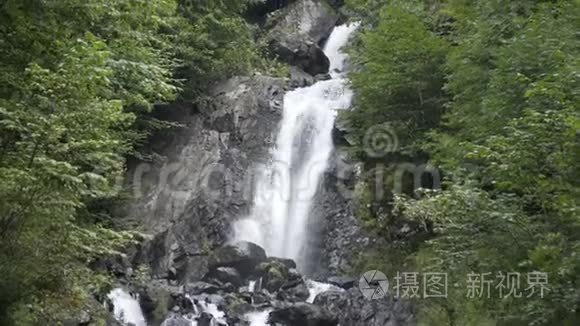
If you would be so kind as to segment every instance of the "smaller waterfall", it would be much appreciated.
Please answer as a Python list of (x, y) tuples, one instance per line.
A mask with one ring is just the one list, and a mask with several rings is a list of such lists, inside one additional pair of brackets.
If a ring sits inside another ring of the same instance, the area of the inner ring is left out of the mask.
[(324, 292), (331, 291), (344, 291), (343, 289), (331, 284), (319, 282), (311, 280), (307, 280), (307, 286), (309, 290), (309, 297), (306, 301), (306, 302), (311, 303), (313, 303), (317, 295)]
[(255, 292), (256, 281), (250, 281), (248, 287), (248, 291), (253, 293), (254, 292)]
[(259, 311), (248, 313), (244, 315), (245, 319), (249, 322), (249, 326), (268, 326), (267, 322), (268, 320), (269, 314), (272, 310), (266, 310), (262, 311)]
[(108, 297), (111, 301), (113, 305), (115, 318), (122, 323), (127, 325), (142, 326), (146, 326), (147, 324), (140, 306), (138, 300), (134, 298), (127, 292), (120, 288), (116, 288), (109, 293)]

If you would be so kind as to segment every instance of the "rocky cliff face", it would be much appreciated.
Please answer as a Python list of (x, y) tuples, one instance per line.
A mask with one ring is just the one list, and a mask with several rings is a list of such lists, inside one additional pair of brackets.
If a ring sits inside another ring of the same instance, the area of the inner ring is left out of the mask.
[(145, 243), (135, 258), (135, 262), (150, 265), (154, 277), (181, 280), (200, 278), (206, 272), (208, 256), (212, 250), (225, 243), (228, 237), (231, 222), (237, 218), (248, 214), (252, 199), (251, 178), (254, 165), (265, 160), (273, 141), (273, 133), (281, 117), (281, 107), (287, 80), (262, 76), (232, 78), (216, 86), (211, 93), (212, 101), (195, 109), (182, 106), (170, 109), (184, 127), (168, 137), (156, 140), (153, 145), (164, 157), (164, 162), (158, 164), (136, 163), (129, 173), (135, 195), (140, 195), (128, 210), (127, 223), (133, 224), (141, 231), (153, 237)]
[(325, 1), (321, 0), (308, 0), (306, 1), (297, 1), (273, 14), (269, 18), (266, 24), (269, 29), (267, 36), (267, 40), (274, 53), (287, 62), (302, 69), (310, 74), (314, 75), (327, 72), (329, 67), (329, 60), (324, 54), (321, 48), (321, 44), (329, 35), (338, 20), (339, 17), (335, 10)]
[[(151, 146), (164, 157), (162, 162), (154, 164), (135, 162), (127, 175), (136, 199), (128, 209), (124, 224), (134, 227), (151, 237), (137, 252), (133, 263), (150, 265), (154, 277), (182, 281), (198, 279), (207, 272), (207, 259), (214, 249), (227, 242), (232, 222), (249, 214), (252, 202), (256, 168), (267, 160), (281, 118), (284, 94), (287, 89), (311, 84), (315, 78), (293, 65), (291, 78), (275, 78), (264, 76), (236, 77), (220, 83), (212, 89), (210, 102), (195, 107), (182, 103), (168, 107), (169, 119), (181, 123), (184, 127), (166, 135), (155, 138)], [(349, 269), (348, 256), (367, 240), (363, 237), (346, 198), (337, 190), (342, 178), (337, 167), (341, 164), (339, 156), (333, 155), (333, 169), (326, 174), (323, 190), (318, 196), (312, 219), (313, 240), (314, 254), (327, 263), (312, 268), (305, 266), (305, 270), (319, 276), (345, 273)], [(275, 15), (279, 17), (270, 23), (271, 28), (266, 37), (293, 53), (300, 53), (301, 46), (308, 43), (320, 50), (318, 43), (327, 38), (339, 17), (326, 2), (314, 0), (295, 1)], [(327, 71), (323, 69), (315, 73)]]
[[(218, 293), (222, 299), (230, 293), (235, 301), (245, 296), (227, 284), (236, 283), (236, 288), (253, 277), (267, 277), (270, 269), (253, 271), (251, 275), (230, 264), (221, 264), (218, 272), (216, 262), (229, 239), (232, 222), (249, 214), (252, 204), (256, 167), (267, 161), (281, 117), (285, 90), (312, 84), (315, 79), (314, 75), (327, 73), (328, 61), (321, 49), (321, 44), (328, 36), (339, 17), (333, 7), (323, 0), (298, 0), (271, 14), (266, 25), (266, 37), (275, 53), (292, 65), (290, 78), (277, 78), (259, 75), (232, 78), (213, 87), (208, 102), (196, 105), (185, 103), (174, 104), (166, 109), (168, 119), (181, 123), (183, 127), (156, 137), (150, 146), (163, 157), (155, 163), (133, 162), (126, 177), (136, 198), (127, 209), (121, 224), (147, 234), (147, 239), (133, 250), (130, 260), (120, 263), (126, 267), (149, 266), (153, 280), (142, 297), (151, 299), (152, 306), (158, 305), (159, 296), (147, 293), (165, 293), (179, 309), (193, 309), (184, 301), (175, 302), (175, 298), (187, 294), (184, 288), (176, 287), (204, 280), (205, 284), (197, 283), (202, 289), (192, 290), (189, 294)], [(353, 256), (372, 241), (365, 235), (354, 216), (346, 189), (352, 181), (352, 175), (341, 155), (335, 153), (313, 209), (311, 224), (313, 256), (309, 260), (314, 263), (301, 269), (312, 277), (325, 278), (349, 273)], [(293, 262), (281, 265), (263, 256), (260, 261), (274, 264), (285, 271), (284, 277), (264, 294), (252, 294), (250, 303), (259, 300), (280, 310), (276, 315), (283, 325), (303, 325), (298, 321), (288, 323), (288, 318), (304, 313), (319, 318), (330, 325), (379, 325), (385, 320), (398, 320), (392, 325), (407, 325), (402, 321), (412, 314), (407, 309), (396, 318), (380, 317), (371, 323), (350, 323), (364, 307), (360, 294), (342, 294), (333, 299), (322, 300), (316, 309), (311, 306), (288, 307), (286, 297), (305, 299), (302, 277), (295, 271), (290, 272)], [(345, 302), (358, 302), (352, 313), (327, 316), (328, 311)], [(229, 317), (242, 313), (230, 309)], [(280, 290), (287, 281), (292, 285)], [(238, 325), (234, 317), (229, 325)]]

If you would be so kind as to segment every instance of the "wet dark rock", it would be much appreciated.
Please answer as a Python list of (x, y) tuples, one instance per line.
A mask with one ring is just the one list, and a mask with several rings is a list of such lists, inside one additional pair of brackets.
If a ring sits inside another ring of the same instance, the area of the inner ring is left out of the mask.
[(191, 321), (178, 314), (173, 314), (166, 319), (165, 320), (162, 325), (165, 326), (191, 326)]
[(124, 254), (109, 255), (111, 256), (102, 257), (93, 262), (90, 266), (93, 270), (97, 270), (111, 274), (117, 278), (121, 278), (130, 277), (130, 275), (126, 275), (131, 272), (131, 263), (128, 256)]
[(339, 318), (341, 325), (358, 326), (411, 326), (416, 324), (414, 311), (412, 306), (409, 302), (397, 299), (391, 296), (387, 296), (381, 299), (371, 300), (364, 297), (358, 288), (353, 288), (348, 291), (330, 291), (319, 294), (314, 300), (314, 304), (323, 307)]
[(272, 257), (268, 257), (266, 261), (269, 262), (277, 262), (281, 263), (290, 269), (296, 269), (297, 267), (296, 263), (294, 260), (285, 258)]
[(163, 320), (168, 309), (172, 307), (178, 307), (182, 305), (183, 296), (179, 294), (179, 288), (177, 287), (168, 285), (167, 282), (160, 280), (154, 280), (137, 289), (139, 302), (145, 317), (149, 321), (153, 324), (160, 324)]
[(212, 319), (214, 319), (212, 315), (206, 312), (202, 312), (198, 318), (197, 317), (198, 326), (211, 326), (212, 324)]
[(302, 279), (303, 276), (299, 273), (297, 269), (293, 268), (288, 271), (288, 278), (289, 280)]
[(217, 285), (201, 281), (197, 281), (199, 282), (188, 283), (185, 288), (185, 291), (190, 294), (194, 295), (205, 294), (214, 294), (219, 292), (221, 288)]
[(298, 303), (272, 311), (269, 316), (269, 323), (278, 323), (287, 326), (334, 326), (338, 325), (338, 319), (329, 312), (321, 307), (306, 303)]
[(290, 86), (294, 88), (304, 87), (312, 85), (314, 83), (314, 79), (312, 76), (301, 69), (297, 67), (291, 65), (290, 70)]
[(294, 281), (283, 285), (277, 297), (280, 300), (293, 302), (304, 301), (308, 298), (310, 294), (308, 288), (303, 280), (298, 281)]
[(253, 293), (252, 298), (252, 300), (253, 304), (258, 305), (265, 304), (263, 303), (268, 303), (272, 300), (272, 296), (261, 292), (259, 293)]
[(355, 284), (359, 281), (351, 277), (345, 276), (333, 276), (328, 278), (326, 282), (347, 290), (355, 286)]
[(233, 245), (227, 245), (217, 250), (212, 257), (210, 261), (210, 269), (216, 269), (220, 267), (230, 267), (236, 269), (241, 275), (246, 276), (250, 275), (256, 266), (267, 259), (264, 249), (253, 243), (249, 242), (239, 242)]
[(320, 74), (316, 74), (314, 77), (315, 80), (318, 81), (330, 80), (332, 78), (330, 74), (326, 73), (318, 73)]
[(316, 296), (313, 303), (316, 305), (324, 307), (337, 316), (341, 316), (346, 310), (350, 309), (350, 301), (348, 292), (344, 291), (327, 291), (322, 293), (321, 293)]
[(308, 246), (312, 252), (304, 258), (301, 267), (311, 277), (315, 279), (325, 279), (330, 276), (345, 275), (352, 271), (353, 265), (360, 253), (371, 246), (376, 245), (376, 238), (369, 236), (355, 215), (352, 196), (354, 188), (353, 181), (357, 172), (357, 164), (337, 150), (329, 158), (329, 164), (319, 191), (315, 197), (316, 205), (313, 205), (307, 228), (310, 234)]
[(294, 3), (270, 16), (266, 24), (269, 29), (267, 39), (273, 52), (277, 54), (280, 58), (312, 75), (328, 72), (329, 61), (323, 52), (320, 46), (325, 39), (327, 38), (334, 27), (339, 17), (335, 10), (323, 0), (299, 0)]
[(236, 295), (232, 295), (226, 299), (226, 303), (224, 307), (224, 311), (228, 317), (228, 321), (230, 325), (237, 325), (236, 322), (240, 322), (243, 318), (245, 314), (255, 309), (251, 303), (244, 299)]
[(237, 287), (233, 284), (228, 282), (221, 287), (223, 291), (225, 291), (227, 293), (233, 292), (237, 290)]
[(334, 127), (332, 133), (333, 138), (333, 142), (335, 146), (354, 146), (356, 143), (356, 139), (352, 135), (353, 128), (350, 125), (349, 119), (345, 117), (344, 114), (339, 113), (335, 120)]
[(239, 272), (235, 268), (231, 267), (219, 267), (210, 271), (204, 278), (204, 280), (214, 279), (219, 281), (225, 285), (229, 283), (235, 288), (239, 287), (243, 284), (243, 280)]
[(273, 51), (279, 55), (281, 59), (294, 65), (305, 71), (307, 73), (313, 76), (319, 74), (327, 72), (329, 70), (330, 62), (323, 51), (321, 47), (313, 43), (301, 44), (292, 49), (285, 48), (277, 43), (273, 42), (271, 44)]
[(287, 281), (290, 274), (289, 269), (286, 265), (279, 261), (270, 261), (259, 264), (255, 269), (255, 275), (262, 278), (262, 287), (266, 289), (271, 292), (277, 291)]

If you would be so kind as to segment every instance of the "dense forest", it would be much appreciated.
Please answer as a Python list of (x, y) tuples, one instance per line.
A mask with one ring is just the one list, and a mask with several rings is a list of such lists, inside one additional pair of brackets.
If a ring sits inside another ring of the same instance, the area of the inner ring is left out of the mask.
[[(372, 266), (392, 272), (433, 271), (448, 273), (449, 297), (443, 300), (416, 300), (421, 307), (421, 322), (425, 325), (578, 325), (580, 258), (580, 222), (578, 212), (579, 97), (579, 55), (578, 28), (579, 6), (577, 1), (477, 1), (449, 0), (442, 1), (349, 1), (365, 25), (351, 51), (356, 69), (350, 76), (357, 95), (355, 108), (346, 114), (358, 144), (352, 151), (367, 163), (368, 179), (373, 180), (373, 168), (379, 163), (391, 168), (409, 160), (437, 167), (440, 178), (434, 187), (431, 179), (410, 191), (395, 193), (379, 200), (375, 199), (371, 180), (359, 194), (360, 216), (369, 227), (390, 240), (390, 245), (364, 258), (363, 271)], [(489, 272), (491, 280), (500, 272), (521, 275), (522, 289), (528, 281), (525, 276), (535, 270), (549, 274), (548, 291), (544, 298), (498, 298), (497, 288), (474, 298), (466, 298), (467, 274)], [(387, 126), (397, 138), (398, 147), (382, 157), (369, 154), (365, 147), (365, 132), (377, 124)], [(394, 230), (399, 219), (415, 221), (423, 237), (397, 238)], [(388, 192), (394, 190), (392, 180), (386, 183)]]
[(127, 157), (140, 155), (138, 149), (152, 131), (172, 126), (151, 117), (155, 105), (181, 98), (198, 101), (203, 100), (204, 89), (214, 81), (231, 75), (276, 69), (277, 65), (262, 58), (263, 48), (254, 41), (251, 28), (241, 15), (250, 3), (245, 1), (101, 0), (89, 2), (76, 0), (36, 1), (0, 1), (0, 205), (0, 325), (52, 325), (79, 309), (90, 295), (102, 293), (109, 282), (105, 275), (97, 275), (88, 268), (88, 263), (101, 255), (113, 252), (134, 239), (135, 235), (110, 229), (107, 207), (120, 196), (119, 188)]
[[(351, 157), (364, 162), (363, 181), (356, 190), (357, 216), (366, 227), (389, 244), (360, 255), (358, 273), (374, 267), (394, 276), (396, 272), (433, 271), (449, 274), (449, 298), (416, 301), (421, 325), (579, 325), (580, 293), (579, 140), (580, 43), (578, 39), (580, 4), (575, 0), (347, 0), (342, 12), (362, 25), (348, 50), (352, 58), (350, 78), (355, 97), (353, 109), (341, 115), (349, 126)], [(154, 117), (159, 105), (176, 101), (202, 102), (211, 83), (235, 75), (264, 74), (286, 76), (287, 67), (273, 58), (257, 36), (259, 32), (248, 9), (260, 0), (1, 0), (0, 9), (0, 325), (56, 325), (89, 306), (111, 289), (111, 278), (90, 268), (96, 258), (118, 252), (143, 235), (114, 229), (110, 209), (125, 196), (121, 188), (127, 159), (151, 155), (142, 149), (149, 136), (160, 129), (180, 127)], [(465, 299), (468, 273), (519, 273), (524, 288), (527, 273), (540, 272), (550, 275), (545, 296), (498, 299), (496, 295)], [(441, 178), (401, 192), (393, 191), (392, 174), (387, 174), (386, 195), (376, 199), (372, 182), (374, 167), (379, 164), (393, 170), (402, 162), (416, 162), (437, 168)], [(380, 156), (365, 149), (367, 131), (378, 125), (389, 129), (397, 139), (397, 147)], [(407, 237), (396, 233), (402, 220), (413, 224), (417, 232)]]

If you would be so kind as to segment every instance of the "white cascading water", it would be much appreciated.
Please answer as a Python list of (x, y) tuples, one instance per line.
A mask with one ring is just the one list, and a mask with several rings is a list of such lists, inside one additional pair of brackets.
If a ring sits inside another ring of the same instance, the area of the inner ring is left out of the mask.
[(132, 297), (129, 293), (120, 288), (116, 288), (109, 293), (108, 297), (111, 301), (113, 305), (113, 312), (116, 319), (126, 325), (143, 326), (147, 325), (141, 308), (137, 299)]
[(297, 89), (287, 93), (284, 99), (284, 110), (276, 145), (272, 154), (272, 161), (265, 169), (264, 174), (258, 182), (251, 216), (234, 224), (234, 239), (254, 242), (265, 248), (267, 255), (294, 259), (300, 265), (304, 256), (303, 247), (306, 241), (306, 228), (313, 200), (333, 149), (332, 132), (337, 110), (347, 109), (351, 104), (352, 92), (348, 87), (344, 71), (346, 54), (341, 50), (357, 27), (356, 23), (336, 27), (328, 39), (324, 51), (330, 62), (330, 71), (331, 79), (317, 82), (311, 86)]

